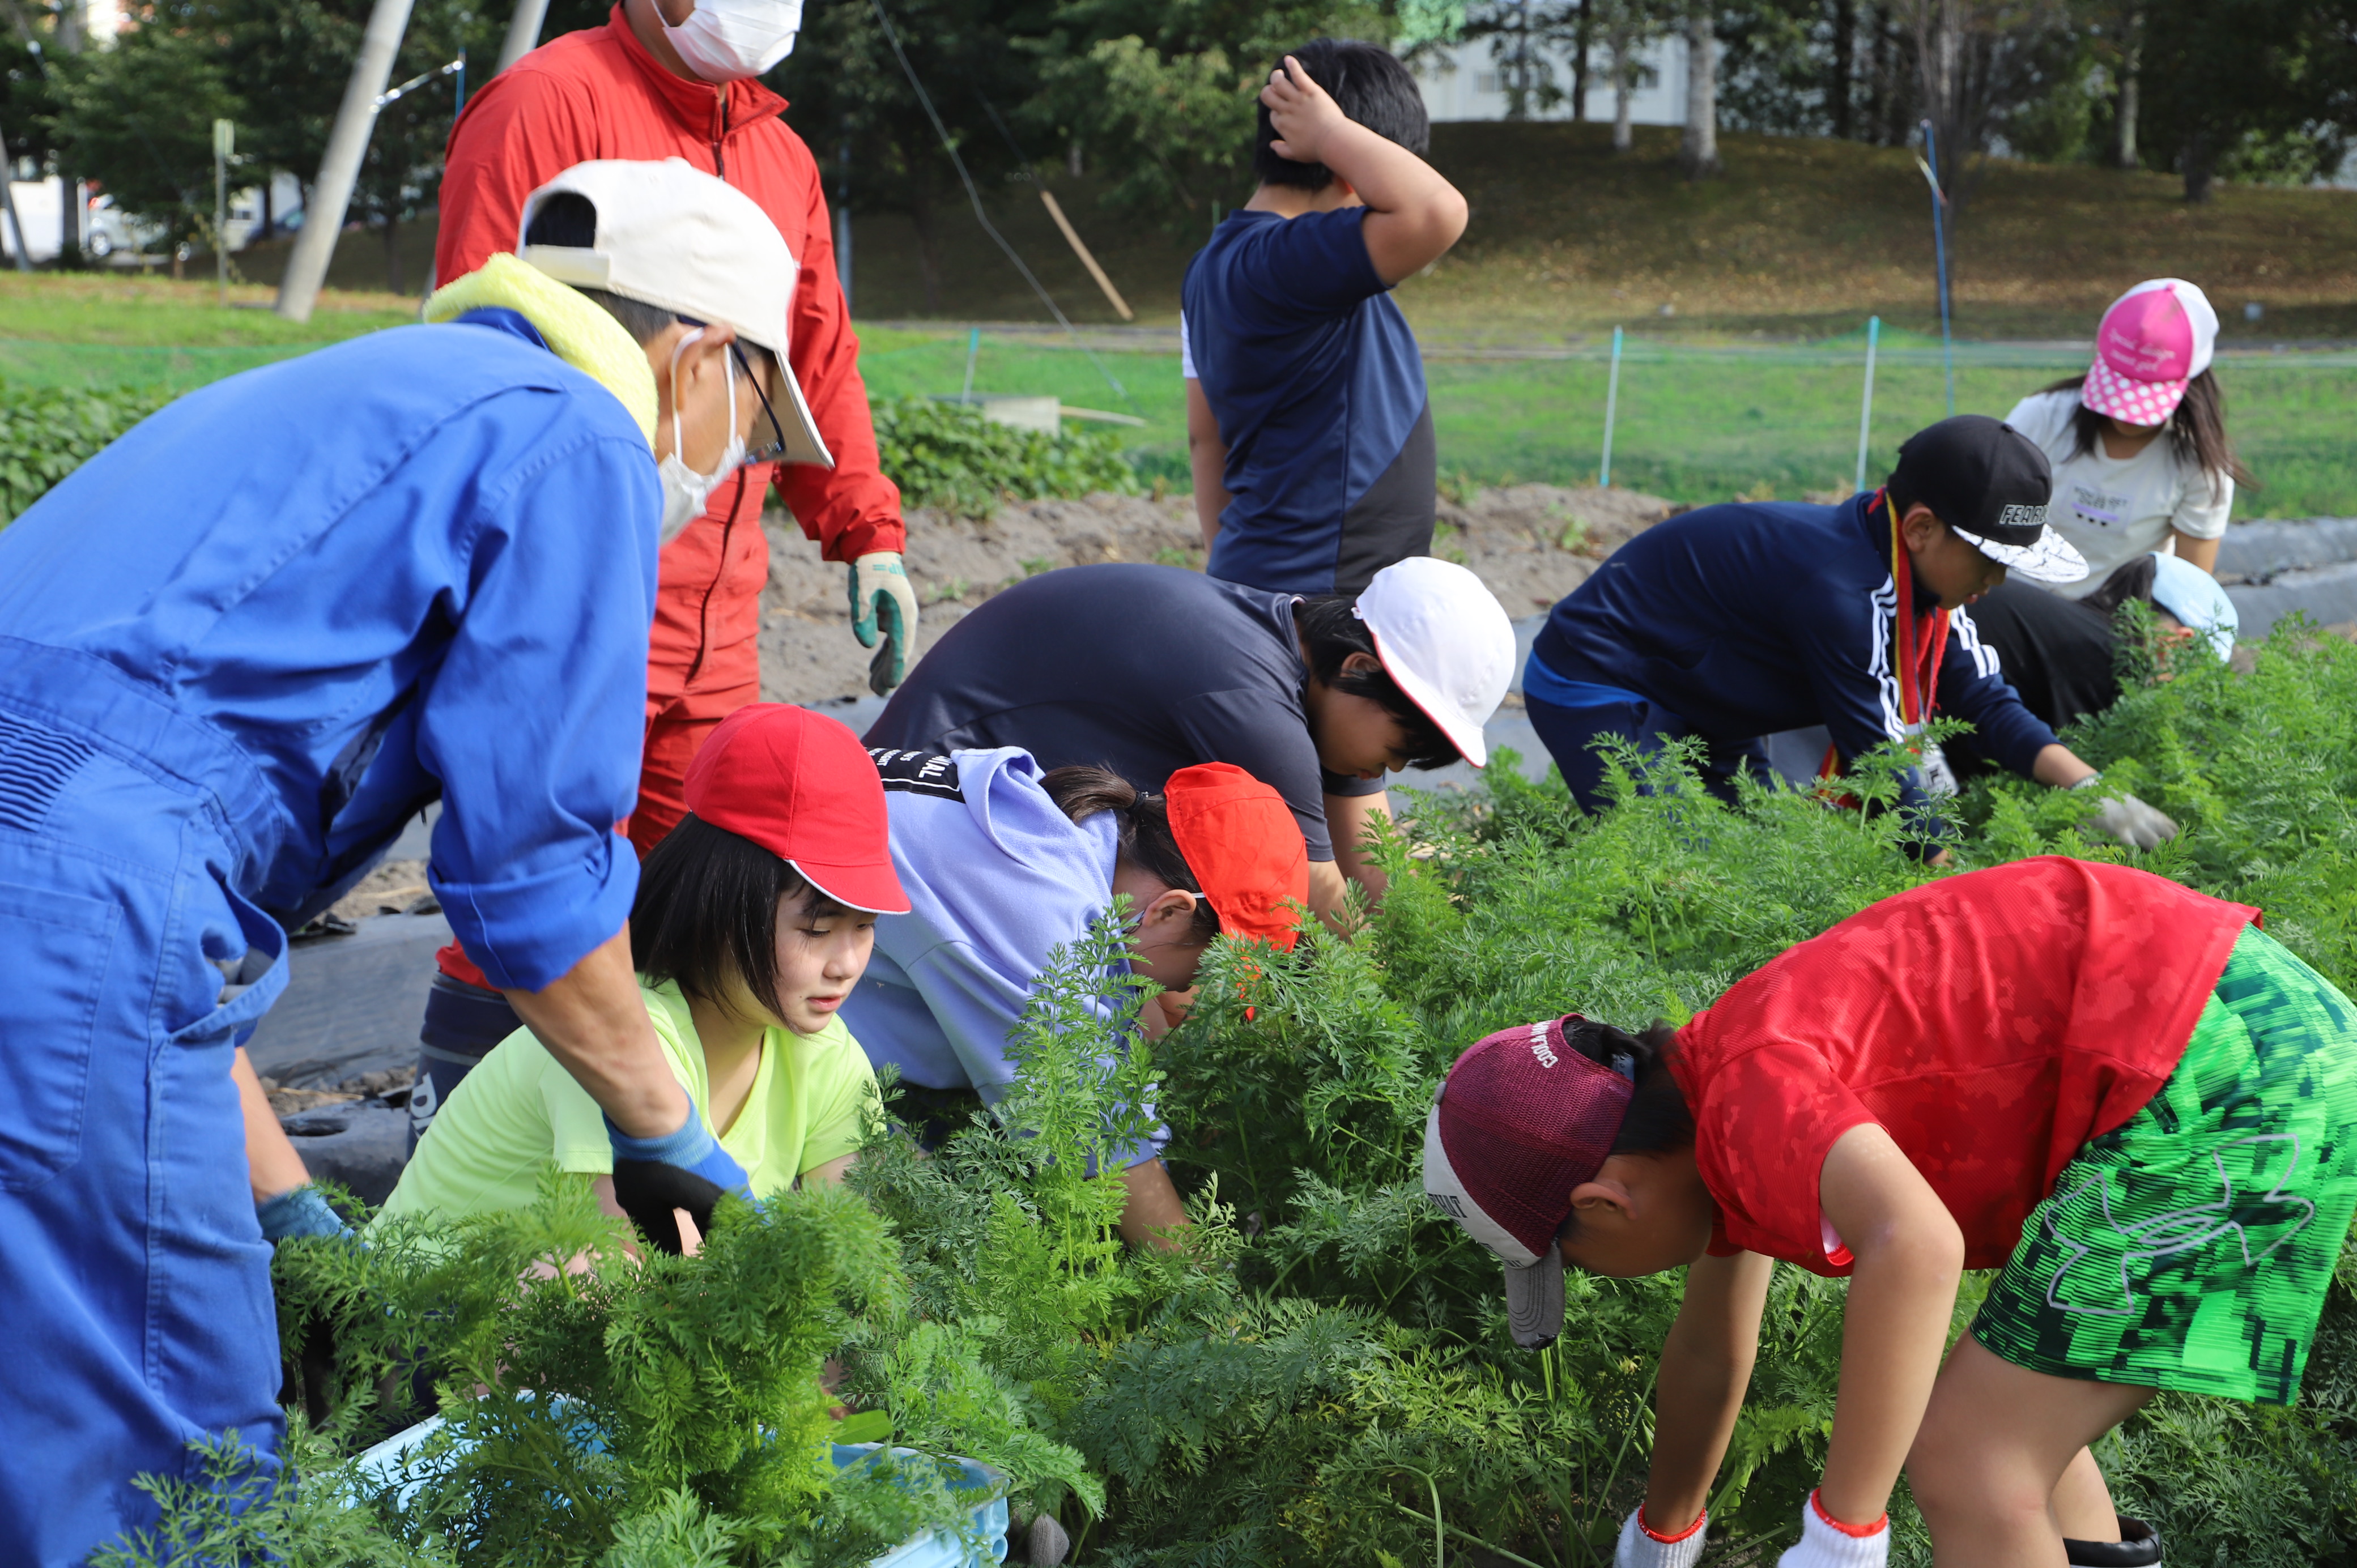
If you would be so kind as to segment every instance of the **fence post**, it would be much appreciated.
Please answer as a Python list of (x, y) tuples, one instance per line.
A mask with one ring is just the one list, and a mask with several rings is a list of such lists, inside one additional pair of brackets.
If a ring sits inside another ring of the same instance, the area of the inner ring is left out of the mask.
[(1599, 488), (1610, 488), (1610, 470), (1612, 446), (1617, 408), (1617, 391), (1623, 345), (1623, 328), (1616, 326), (1613, 334), (1599, 481)]
[(1857, 474), (1854, 488), (1857, 491), (1864, 491), (1868, 459), (1870, 422), (1873, 398), (1879, 322), (1878, 315), (1869, 318), (1858, 441)]
[(1932, 187), (1935, 244), (1935, 264), (1938, 274), (1938, 294), (1941, 313), (1948, 417), (1955, 416), (1955, 387), (1951, 322), (1951, 293), (1945, 259), (1943, 209), (1947, 202), (1938, 177), (1938, 160), (1932, 122), (1928, 118), (1921, 121), (1929, 161), (1923, 167)]

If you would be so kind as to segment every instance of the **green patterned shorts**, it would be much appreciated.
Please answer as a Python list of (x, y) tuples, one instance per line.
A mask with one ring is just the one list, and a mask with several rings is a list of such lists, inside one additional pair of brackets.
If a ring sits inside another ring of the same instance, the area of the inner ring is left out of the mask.
[(2175, 1070), (2151, 1101), (2121, 1127), (2090, 1141), (2061, 1174), (2051, 1196), (2030, 1215), (2015, 1253), (1992, 1287), (1972, 1329), (1980, 1344), (2008, 1362), (2050, 1375), (2218, 1395), (2262, 1403), (2288, 1404), (2298, 1388), (2314, 1331), (2357, 1203), (2357, 1010), (2334, 986), (2254, 927), (2243, 932)]

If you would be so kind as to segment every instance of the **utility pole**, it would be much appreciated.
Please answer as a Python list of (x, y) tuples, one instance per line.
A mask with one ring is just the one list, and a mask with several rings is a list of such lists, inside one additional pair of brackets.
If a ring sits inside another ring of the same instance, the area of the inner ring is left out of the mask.
[(517, 0), (508, 32), (493, 74), (504, 71), (523, 56), (537, 47), (538, 38), (545, 20), (548, 0)]
[(412, 7), (412, 0), (375, 0), (332, 132), (276, 301), (276, 313), (297, 323), (309, 320), (344, 220), (357, 177)]
[(226, 305), (228, 244), (225, 232), (227, 218), (226, 182), (227, 168), (234, 147), (234, 123), (229, 119), (216, 118), (212, 123), (212, 142), (215, 167), (216, 200), (214, 211), (213, 246), (216, 253), (217, 301), (224, 308)]

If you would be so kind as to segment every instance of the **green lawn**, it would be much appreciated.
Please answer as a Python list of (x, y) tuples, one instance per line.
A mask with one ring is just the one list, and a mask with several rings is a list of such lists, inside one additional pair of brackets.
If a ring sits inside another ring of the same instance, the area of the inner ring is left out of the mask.
[[(1710, 347), (1631, 337), (1622, 366), (1613, 459), (1614, 482), (1692, 504), (1846, 489), (1855, 474), (1863, 333), (1826, 344)], [(206, 286), (107, 279), (0, 277), (0, 383), (125, 385), (181, 391), (340, 338), (413, 318), (390, 296), (358, 296), (299, 327), (260, 308), (218, 307)], [(1478, 483), (1593, 483), (1599, 467), (1609, 362), (1600, 342), (1579, 346), (1563, 359), (1478, 359), (1440, 341), (1428, 365), (1444, 477)], [(2264, 487), (2238, 497), (2237, 516), (2357, 515), (2357, 443), (2350, 440), (2350, 410), (2357, 405), (2357, 352), (2230, 353), (2219, 360), (2233, 436)], [(1052, 338), (984, 331), (974, 373), (978, 393), (1054, 394), (1070, 405), (1143, 416), (1146, 427), (1118, 427), (1145, 475), (1186, 488), (1183, 404), (1175, 353), (1109, 349), (1083, 352)], [(1935, 340), (1888, 332), (1878, 366), (1867, 481), (1879, 478), (1905, 435), (1945, 413), (1944, 378)], [(967, 343), (964, 331), (865, 327), (862, 363), (873, 396), (955, 394), (963, 384)], [(2020, 394), (2084, 366), (2070, 352), (1983, 343), (1958, 347), (1957, 409), (2002, 414)]]
[[(1613, 457), (1613, 481), (1695, 505), (1739, 497), (1790, 499), (1848, 487), (1855, 476), (1864, 343), (1858, 340), (1811, 349), (1702, 349), (1632, 341), (1622, 364)], [(1599, 467), (1609, 364), (1602, 352), (1565, 360), (1460, 360), (1437, 355), (1428, 365), (1443, 475), (1484, 483), (1594, 483)], [(2357, 405), (2357, 354), (2335, 352), (2233, 355), (2219, 360), (2233, 436), (2263, 488), (2238, 497), (2238, 517), (2357, 513), (2357, 444), (2350, 440), (2350, 410)], [(1183, 405), (1175, 354), (1097, 351), (1096, 355), (984, 333), (974, 371), (977, 392), (1056, 395), (1069, 404), (1140, 414), (1149, 424), (1129, 433), (1132, 454), (1146, 473), (1185, 486)], [(1945, 378), (1936, 344), (1888, 335), (1878, 361), (1867, 476), (1869, 485), (1886, 473), (1904, 435), (1946, 413)], [(873, 395), (956, 393), (963, 382), (965, 335), (873, 330), (862, 358)], [(1977, 344), (1958, 349), (1956, 409), (2003, 415), (2018, 397), (2085, 365), (2070, 353)]]

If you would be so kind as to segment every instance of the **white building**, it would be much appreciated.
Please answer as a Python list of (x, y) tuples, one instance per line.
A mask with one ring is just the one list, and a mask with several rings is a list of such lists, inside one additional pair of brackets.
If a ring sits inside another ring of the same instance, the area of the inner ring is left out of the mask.
[[(1513, 66), (1497, 59), (1494, 38), (1482, 38), (1452, 45), (1418, 62), (1415, 68), (1430, 119), (1435, 122), (1501, 121), (1507, 116)], [(1651, 70), (1650, 82), (1641, 81), (1631, 95), (1631, 118), (1636, 124), (1683, 125), (1686, 109), (1686, 47), (1683, 36), (1672, 36), (1647, 46), (1641, 56)], [(1609, 124), (1616, 110), (1609, 75), (1610, 51), (1600, 40), (1591, 44), (1586, 119)], [(1568, 51), (1542, 51), (1534, 47), (1533, 54), (1545, 53), (1555, 82), (1567, 100), (1544, 111), (1533, 102), (1532, 117), (1556, 120), (1574, 119), (1568, 95), (1574, 79)]]

